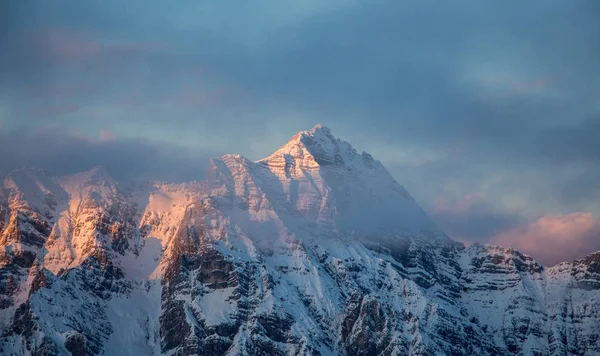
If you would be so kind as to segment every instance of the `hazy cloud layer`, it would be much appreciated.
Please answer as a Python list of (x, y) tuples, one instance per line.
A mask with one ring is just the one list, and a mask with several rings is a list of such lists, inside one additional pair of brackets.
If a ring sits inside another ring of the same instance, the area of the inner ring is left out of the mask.
[(548, 215), (534, 216), (518, 211), (495, 208), (482, 193), (471, 193), (459, 199), (450, 200), (440, 197), (436, 198), (430, 208), (430, 214), (440, 227), (453, 238), (468, 244), (477, 243), (492, 244), (515, 248), (534, 257), (546, 265), (551, 266), (563, 261), (572, 261), (585, 255), (591, 251), (600, 250), (600, 220), (592, 212), (575, 212), (570, 214)]
[(203, 179), (208, 166), (209, 152), (193, 152), (184, 147), (140, 139), (120, 139), (113, 133), (107, 130), (101, 131), (97, 137), (89, 137), (79, 132), (70, 131), (62, 127), (47, 127), (30, 132), (19, 130), (8, 131), (0, 130), (0, 155), (2, 162), (0, 174), (5, 176), (10, 170), (26, 167), (42, 168), (50, 175), (65, 175), (89, 170), (97, 166), (103, 166), (115, 179), (130, 180), (186, 181)]
[[(187, 162), (219, 153), (241, 153), (254, 160), (266, 156), (296, 132), (320, 122), (330, 127), (335, 134), (382, 160), (392, 173), (440, 223), (467, 241), (490, 241), (497, 234), (531, 222), (531, 216), (564, 216), (584, 212), (599, 216), (600, 132), (600, 61), (600, 3), (596, 1), (531, 0), (526, 2), (458, 0), (446, 3), (430, 0), (416, 2), (343, 0), (321, 1), (256, 1), (251, 4), (238, 0), (216, 2), (181, 0), (176, 5), (144, 0), (91, 2), (63, 0), (3, 3), (0, 14), (0, 123), (4, 134), (0, 171), (18, 165), (45, 165), (60, 173), (95, 163), (109, 165), (116, 175), (129, 176), (138, 171), (180, 180), (203, 173)], [(477, 191), (486, 199), (473, 201), (468, 209), (451, 207)], [(60, 127), (60, 143), (52, 142), (48, 127)], [(72, 159), (60, 158), (72, 147), (81, 147)], [(68, 130), (87, 133), (93, 140), (74, 137)], [(446, 200), (444, 210), (434, 204)], [(581, 251), (597, 248), (589, 243)]]
[(571, 261), (584, 256), (591, 251), (600, 250), (600, 220), (591, 213), (585, 212), (576, 212), (571, 214), (555, 216), (544, 216), (528, 224), (514, 228), (499, 234), (492, 239), (492, 243), (503, 246), (516, 248), (535, 257), (544, 263), (550, 266), (560, 262)]
[(471, 243), (476, 242), (485, 243), (501, 232), (520, 226), (525, 220), (523, 216), (517, 212), (510, 212), (495, 208), (491, 203), (487, 201), (482, 193), (475, 193), (464, 196), (461, 200), (449, 200), (439, 197), (435, 200), (431, 209), (430, 214), (437, 224), (453, 238), (466, 243)]

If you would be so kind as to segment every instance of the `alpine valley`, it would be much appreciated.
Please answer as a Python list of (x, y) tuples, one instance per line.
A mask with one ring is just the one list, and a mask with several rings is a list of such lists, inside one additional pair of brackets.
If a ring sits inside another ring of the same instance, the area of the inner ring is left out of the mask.
[(300, 132), (272, 155), (255, 163), (239, 155), (227, 155), (211, 160), (206, 180), (181, 184), (117, 182), (102, 168), (64, 177), (47, 177), (42, 170), (20, 169), (5, 177), (0, 195), (0, 355), (520, 355), (600, 355), (600, 252), (548, 268), (516, 250), (486, 245), (463, 246), (440, 231), (409, 194), (372, 155), (357, 152), (348, 143), (335, 138), (327, 128), (318, 125), (310, 131)]

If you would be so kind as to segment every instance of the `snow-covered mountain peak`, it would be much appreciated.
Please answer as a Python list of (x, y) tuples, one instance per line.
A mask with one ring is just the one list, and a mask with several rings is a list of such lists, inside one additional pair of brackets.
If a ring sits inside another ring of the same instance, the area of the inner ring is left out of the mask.
[(47, 179), (45, 172), (41, 169), (25, 167), (23, 168), (15, 169), (9, 173), (4, 177), (3, 186), (4, 189), (19, 189), (19, 187), (29, 184), (34, 184), (40, 189), (45, 190), (44, 185)]
[(106, 169), (102, 166), (97, 166), (87, 171), (63, 177), (61, 180), (68, 181), (73, 184), (81, 185), (82, 186), (99, 185), (114, 184), (115, 180), (110, 176)]
[[(282, 192), (300, 215), (314, 217), (318, 221), (328, 226), (335, 226), (336, 230), (355, 233), (360, 235), (377, 234), (383, 231), (438, 231), (431, 221), (408, 193), (389, 173), (382, 164), (367, 153), (358, 154), (350, 143), (336, 138), (328, 128), (318, 125), (309, 130), (297, 133), (284, 145), (267, 158), (258, 161), (257, 168), (240, 158), (225, 156), (221, 158), (235, 178), (242, 171), (251, 176), (253, 181), (265, 186), (281, 186)], [(280, 181), (275, 185), (269, 182), (274, 180)], [(248, 185), (239, 183), (239, 187)]]
[(58, 180), (64, 189), (71, 194), (85, 190), (101, 191), (113, 191), (117, 188), (117, 183), (108, 173), (105, 168), (99, 166), (87, 171), (58, 178)]
[(3, 187), (7, 194), (8, 200), (16, 207), (24, 204), (35, 210), (42, 209), (46, 204), (54, 205), (57, 199), (66, 199), (64, 192), (55, 179), (47, 176), (45, 172), (41, 169), (33, 168), (20, 168), (9, 173), (3, 180)]
[[(296, 134), (284, 145), (268, 157), (259, 161), (271, 165), (279, 165), (284, 162), (289, 164), (293, 161), (305, 168), (316, 168), (320, 166), (331, 165), (341, 165), (352, 166), (357, 164), (363, 159), (350, 144), (335, 137), (328, 128), (319, 124), (307, 131), (302, 131)], [(371, 163), (372, 157), (368, 154), (364, 157), (365, 163)]]

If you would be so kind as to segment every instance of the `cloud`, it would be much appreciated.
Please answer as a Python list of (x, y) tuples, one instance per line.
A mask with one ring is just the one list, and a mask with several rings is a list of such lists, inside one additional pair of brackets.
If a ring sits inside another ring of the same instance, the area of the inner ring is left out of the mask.
[(167, 99), (173, 102), (176, 106), (184, 108), (194, 108), (196, 109), (222, 107), (227, 105), (232, 106), (240, 102), (239, 91), (236, 91), (235, 88), (220, 87), (216, 88), (204, 88), (197, 85), (195, 86), (184, 86), (174, 93), (171, 97), (167, 97)]
[(554, 216), (544, 216), (529, 224), (517, 227), (501, 233), (494, 237), (489, 242), (507, 247), (512, 247), (531, 255), (549, 266), (561, 262), (581, 258), (593, 251), (600, 250), (600, 220), (590, 212), (576, 212), (570, 214)]
[(590, 253), (600, 249), (600, 219), (590, 212), (575, 212), (571, 214), (531, 216), (518, 211), (512, 211), (505, 208), (494, 207), (481, 192), (466, 195), (459, 199), (450, 200), (439, 197), (433, 203), (430, 209), (430, 215), (439, 226), (454, 239), (470, 244), (475, 242), (515, 248), (532, 256), (546, 265), (550, 266), (560, 262), (581, 258)]
[(26, 35), (30, 46), (39, 46), (40, 52), (44, 52), (48, 55), (50, 59), (58, 61), (74, 61), (87, 60), (99, 54), (104, 47), (101, 43), (85, 39), (80, 33), (62, 29), (44, 29)]
[[(107, 36), (84, 27), (46, 25), (41, 21), (31, 26), (22, 25), (7, 29), (10, 35), (0, 42), (0, 49), (5, 55), (0, 58), (0, 75), (4, 83), (0, 87), (0, 96), (10, 97), (15, 106), (27, 104), (26, 99), (47, 99), (57, 97), (82, 98), (83, 94), (93, 93), (97, 96), (115, 92), (115, 87), (128, 89), (127, 81), (145, 82), (139, 76), (149, 77), (148, 66), (163, 62), (173, 49), (170, 44), (149, 38), (139, 39), (120, 36)], [(19, 93), (14, 96), (15, 88)], [(155, 72), (154, 77), (160, 76)]]
[(487, 81), (487, 83), (491, 89), (499, 91), (499, 94), (510, 94), (514, 95), (531, 94), (537, 94), (549, 89), (552, 85), (556, 85), (556, 79), (550, 76), (540, 77), (536, 79), (524, 80), (520, 80), (508, 77), (491, 76)]
[(143, 104), (143, 102), (141, 96), (141, 91), (139, 88), (135, 89), (134, 89), (127, 91), (119, 96), (118, 101), (117, 99), (117, 104), (121, 105), (134, 106), (139, 106)]
[(31, 85), (24, 88), (20, 91), (20, 98), (27, 100), (33, 100), (41, 98), (56, 97), (64, 99), (71, 99), (80, 97), (83, 95), (91, 94), (94, 90), (89, 83), (85, 83), (76, 81), (66, 81), (62, 82), (58, 81), (57, 82), (47, 83), (38, 83), (35, 85)]
[(30, 112), (28, 116), (29, 119), (40, 119), (48, 117), (64, 115), (68, 114), (73, 113), (79, 110), (79, 105), (70, 103), (60, 104), (51, 106), (34, 108)]
[(488, 201), (483, 193), (478, 192), (465, 195), (458, 199), (451, 200), (440, 197), (436, 198), (429, 210), (431, 216), (441, 229), (454, 239), (467, 243), (479, 242), (485, 243), (498, 234), (502, 232), (520, 225), (524, 220), (521, 212), (512, 212), (505, 209), (500, 209), (495, 207)]
[(537, 92), (549, 87), (551, 83), (555, 82), (554, 78), (549, 77), (545, 77), (529, 82), (517, 82), (512, 84), (512, 88), (517, 92)]
[(579, 162), (587, 162), (600, 164), (600, 142), (598, 138), (600, 134), (600, 110), (573, 122), (566, 122), (551, 126), (541, 131), (539, 136), (536, 137), (537, 147), (554, 163)]
[(134, 42), (130, 41), (112, 42), (90, 39), (90, 35), (86, 36), (83, 32), (72, 29), (64, 28), (43, 28), (23, 33), (18, 40), (21, 42), (23, 50), (43, 55), (45, 59), (56, 65), (68, 65), (98, 59), (104, 60), (108, 57), (117, 57), (125, 55), (134, 55), (140, 53), (144, 53), (163, 52), (169, 50), (169, 45), (162, 43), (151, 41), (145, 42)]
[(0, 167), (0, 175), (4, 175), (12, 170), (26, 166), (41, 168), (53, 175), (64, 175), (85, 171), (97, 166), (104, 166), (115, 179), (136, 180), (186, 181), (203, 179), (209, 158), (213, 156), (208, 152), (194, 152), (184, 147), (143, 139), (120, 139), (108, 130), (101, 130), (97, 139), (81, 133), (58, 126), (41, 128), (33, 132), (26, 130), (0, 130), (0, 156), (2, 160)]
[(116, 134), (106, 129), (101, 129), (99, 133), (98, 139), (102, 142), (113, 141), (117, 140), (117, 138)]

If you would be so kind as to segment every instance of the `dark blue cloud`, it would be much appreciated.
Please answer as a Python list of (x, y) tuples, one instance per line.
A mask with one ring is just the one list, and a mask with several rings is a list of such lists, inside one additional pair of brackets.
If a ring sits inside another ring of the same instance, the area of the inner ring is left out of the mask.
[(0, 158), (0, 175), (3, 176), (14, 169), (25, 167), (41, 168), (51, 175), (65, 175), (86, 171), (98, 166), (103, 166), (113, 178), (125, 180), (140, 180), (183, 181), (202, 180), (208, 166), (208, 159), (220, 153), (211, 151), (195, 152), (185, 147), (143, 139), (120, 139), (110, 132), (105, 132), (99, 137), (89, 137), (82, 133), (70, 131), (63, 127), (49, 127), (35, 131), (9, 130), (0, 130)]

